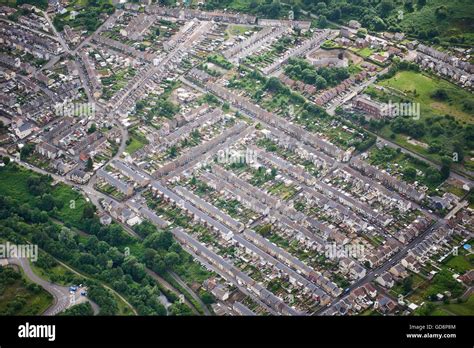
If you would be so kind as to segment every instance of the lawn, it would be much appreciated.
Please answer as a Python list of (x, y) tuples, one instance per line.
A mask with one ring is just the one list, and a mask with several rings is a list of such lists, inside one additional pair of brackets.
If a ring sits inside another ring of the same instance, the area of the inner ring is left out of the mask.
[(68, 186), (64, 184), (60, 183), (53, 190), (52, 194), (55, 199), (59, 199), (63, 204), (62, 208), (58, 212), (56, 216), (57, 218), (65, 223), (69, 223), (75, 226), (79, 226), (81, 224), (83, 209), (85, 204), (85, 200), (83, 196), (78, 192), (73, 190)]
[(144, 136), (134, 131), (130, 131), (130, 137), (125, 150), (128, 154), (132, 154), (142, 148), (146, 145), (148, 144), (148, 142)]
[[(456, 272), (460, 273), (464, 273), (474, 268), (474, 254), (470, 254), (472, 255), (464, 255), (452, 256), (446, 263), (446, 265), (450, 268), (454, 269)], [(462, 251), (459, 252), (462, 253)]]
[(0, 191), (3, 196), (9, 196), (18, 200), (22, 202), (28, 202), (34, 200), (34, 196), (29, 193), (27, 189), (27, 181), (29, 177), (35, 176), (37, 175), (32, 173), (15, 166), (9, 166), (4, 167), (0, 168)]
[(231, 36), (237, 36), (244, 35), (245, 32), (252, 32), (253, 30), (253, 28), (249, 26), (239, 25), (231, 25), (227, 28), (226, 33), (227, 34)]
[[(466, 99), (472, 99), (472, 94), (453, 84), (440, 78), (427, 76), (425, 74), (412, 71), (400, 71), (393, 77), (389, 79), (381, 81), (379, 84), (386, 87), (391, 87), (403, 93), (415, 101), (420, 103), (421, 115), (422, 118), (427, 116), (436, 115), (444, 115), (448, 114), (453, 116), (461, 122), (470, 123), (474, 123), (474, 118), (470, 113), (463, 109), (462, 101)], [(444, 89), (447, 93), (448, 97), (446, 101), (440, 101), (432, 98), (431, 96), (437, 89)]]
[(365, 58), (367, 58), (373, 54), (374, 52), (374, 51), (367, 47), (361, 49), (355, 50), (356, 53)]

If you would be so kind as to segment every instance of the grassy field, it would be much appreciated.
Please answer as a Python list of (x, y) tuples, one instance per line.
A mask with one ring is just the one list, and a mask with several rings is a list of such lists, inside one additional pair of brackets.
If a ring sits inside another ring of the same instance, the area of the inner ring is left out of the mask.
[[(474, 268), (474, 254), (467, 255), (465, 254), (461, 254), (457, 256), (452, 256), (446, 263), (447, 266), (460, 273), (464, 273)], [(460, 253), (463, 253), (463, 250), (460, 249)]]
[[(463, 109), (462, 102), (465, 99), (473, 98), (472, 94), (453, 84), (443, 79), (428, 76), (424, 74), (412, 71), (401, 71), (391, 78), (383, 81), (378, 84), (387, 87), (391, 87), (402, 92), (415, 101), (420, 103), (421, 113), (421, 118), (434, 115), (443, 115), (450, 114), (463, 123), (474, 123), (474, 119), (473, 115)], [(448, 98), (446, 101), (437, 101), (430, 96), (438, 89), (443, 89), (447, 92)]]
[(247, 32), (251, 32), (254, 30), (253, 27), (249, 26), (239, 25), (230, 25), (225, 32), (227, 36), (238, 36), (246, 34), (244, 33)]
[[(23, 276), (8, 284), (0, 284), (0, 315), (40, 315), (51, 305), (53, 300), (52, 296), (40, 287), (35, 290), (30, 287), (31, 282)], [(18, 270), (16, 271), (20, 272), (22, 271)]]
[(82, 219), (82, 214), (85, 203), (86, 203), (84, 197), (78, 192), (73, 190), (68, 186), (64, 184), (60, 183), (53, 190), (52, 194), (55, 198), (60, 200), (64, 205), (58, 212), (57, 216), (61, 221), (68, 222), (74, 225), (79, 225)]
[(129, 134), (130, 134), (129, 142), (128, 143), (125, 150), (128, 154), (132, 154), (143, 147), (148, 144), (148, 142), (146, 138), (140, 133), (134, 130), (130, 130)]
[(430, 315), (437, 316), (474, 316), (474, 295), (471, 295), (466, 302), (462, 303), (457, 303), (443, 304), (436, 307)]
[(357, 53), (361, 56), (365, 58), (367, 58), (373, 54), (374, 52), (374, 51), (367, 47), (364, 48), (355, 50), (356, 54)]
[(27, 202), (33, 200), (34, 196), (29, 193), (27, 189), (27, 181), (29, 177), (36, 175), (20, 169), (16, 170), (14, 166), (9, 166), (0, 168), (0, 191), (3, 195), (13, 197), (19, 201), (23, 202)]

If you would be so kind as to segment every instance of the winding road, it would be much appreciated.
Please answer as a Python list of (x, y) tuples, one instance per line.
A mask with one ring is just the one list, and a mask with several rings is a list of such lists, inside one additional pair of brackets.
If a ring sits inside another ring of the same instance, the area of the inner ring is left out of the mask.
[(29, 260), (25, 258), (9, 258), (8, 260), (9, 264), (14, 264), (22, 268), (24, 273), (29, 280), (40, 286), (53, 296), (53, 304), (42, 314), (46, 316), (53, 316), (76, 304), (86, 301), (90, 302), (94, 312), (94, 314), (98, 314), (99, 308), (95, 303), (81, 296), (79, 292), (74, 293), (74, 301), (71, 301), (71, 295), (68, 287), (62, 286), (46, 281), (33, 272)]

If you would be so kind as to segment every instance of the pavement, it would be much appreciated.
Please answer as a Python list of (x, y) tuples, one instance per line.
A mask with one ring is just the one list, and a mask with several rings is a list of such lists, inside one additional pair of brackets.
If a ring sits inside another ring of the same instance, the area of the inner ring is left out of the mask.
[(446, 224), (447, 221), (444, 219), (439, 219), (437, 222), (416, 237), (410, 242), (406, 245), (393, 256), (379, 267), (368, 272), (366, 276), (355, 282), (346, 289), (346, 291), (333, 301), (331, 305), (327, 307), (321, 309), (314, 314), (319, 315), (324, 313), (324, 312), (333, 307), (345, 298), (355, 289), (365, 284), (374, 280), (381, 274), (387, 271), (392, 267), (398, 263), (407, 255), (409, 251), (415, 247), (420, 243), (430, 234)]

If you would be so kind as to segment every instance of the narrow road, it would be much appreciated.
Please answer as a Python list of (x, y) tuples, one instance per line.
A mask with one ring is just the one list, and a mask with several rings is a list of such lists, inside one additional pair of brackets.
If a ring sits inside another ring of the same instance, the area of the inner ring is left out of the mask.
[(377, 268), (372, 270), (366, 274), (366, 276), (357, 281), (348, 287), (348, 291), (346, 291), (333, 301), (329, 307), (322, 308), (313, 314), (318, 315), (333, 307), (342, 300), (349, 295), (350, 292), (364, 284), (372, 281), (381, 274), (383, 273), (399, 262), (407, 255), (410, 250), (416, 246), (425, 239), (425, 237), (446, 223), (446, 220), (440, 218), (435, 224), (428, 228), (417, 236), (411, 242), (406, 245), (386, 262)]
[(29, 279), (34, 283), (40, 286), (49, 293), (53, 296), (53, 304), (42, 314), (48, 316), (55, 315), (69, 307), (70, 303), (69, 293), (69, 289), (66, 287), (51, 283), (41, 278), (34, 273), (32, 269), (28, 259), (22, 258), (9, 258), (8, 261), (11, 264), (15, 264), (21, 267), (28, 279)]
[(169, 272), (169, 273), (173, 279), (189, 293), (193, 298), (195, 300), (201, 305), (206, 315), (211, 316), (209, 315), (213, 315), (211, 313), (205, 304), (197, 294), (181, 279), (178, 275), (173, 272)]
[[(130, 307), (130, 308), (134, 314), (134, 315), (138, 315), (138, 314), (134, 307), (121, 295), (116, 291), (110, 287), (105, 284), (101, 283), (101, 285), (105, 288), (109, 290), (122, 300), (126, 305)], [(56, 261), (57, 262), (72, 272), (84, 278), (88, 279), (92, 279), (92, 278), (83, 274), (72, 268), (68, 265), (61, 261), (53, 257)]]
[(44, 11), (41, 11), (41, 12), (48, 23), (52, 29), (59, 42), (63, 48), (65, 52), (71, 54), (71, 49), (70, 51), (69, 47), (63, 38), (60, 34), (56, 29), (48, 14)]
[(55, 284), (47, 281), (41, 278), (33, 272), (29, 260), (25, 258), (9, 258), (8, 262), (19, 266), (22, 268), (24, 273), (30, 281), (40, 286), (53, 296), (53, 304), (42, 314), (46, 316), (53, 316), (71, 307), (76, 304), (86, 301), (90, 302), (94, 312), (94, 314), (98, 314), (99, 308), (97, 304), (90, 300), (81, 296), (79, 292), (74, 293), (74, 301), (71, 301), (71, 295), (68, 287)]
[[(147, 268), (145, 269), (147, 273), (147, 274), (151, 276), (153, 279), (167, 290), (176, 294), (180, 295), (180, 292), (176, 290), (173, 286), (160, 276), (158, 274)], [(192, 310), (194, 314), (198, 315), (200, 314), (195, 308), (189, 300), (185, 298), (184, 301), (187, 306)]]

